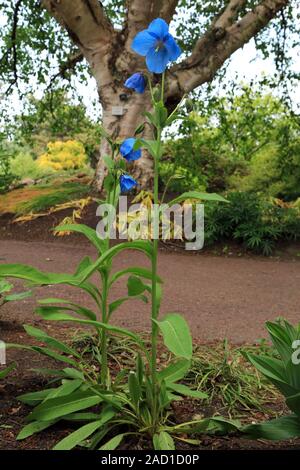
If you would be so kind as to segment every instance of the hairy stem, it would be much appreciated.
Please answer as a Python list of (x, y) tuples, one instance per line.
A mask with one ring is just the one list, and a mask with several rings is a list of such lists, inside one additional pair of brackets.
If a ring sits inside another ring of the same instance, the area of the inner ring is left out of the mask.
[[(159, 202), (158, 195), (159, 165), (159, 160), (161, 145), (162, 130), (159, 124), (156, 129), (157, 133), (156, 137), (157, 143), (157, 154), (154, 160), (154, 221), (153, 228), (154, 230), (152, 264), (152, 328), (151, 341), (152, 345), (151, 364), (152, 386), (152, 409), (153, 429), (153, 433), (156, 432), (156, 423), (158, 412), (158, 398), (157, 375), (157, 352), (158, 326), (154, 320), (157, 320), (159, 313), (159, 307), (157, 297), (157, 267), (158, 253), (159, 231), (159, 210), (158, 206)], [(164, 96), (164, 74), (162, 75), (161, 90), (161, 99), (163, 102)]]

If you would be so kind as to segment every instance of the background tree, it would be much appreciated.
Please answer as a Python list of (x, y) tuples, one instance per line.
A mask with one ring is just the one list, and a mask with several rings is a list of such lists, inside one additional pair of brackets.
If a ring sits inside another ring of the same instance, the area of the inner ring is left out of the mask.
[(33, 95), (29, 95), (26, 110), (21, 114), (16, 116), (13, 124), (9, 123), (7, 127), (7, 132), (12, 138), (18, 149), (27, 146), (31, 151), (34, 157), (38, 157), (45, 152), (49, 141), (58, 141), (75, 140), (80, 141), (83, 145), (93, 167), (96, 163), (96, 159), (99, 147), (100, 125), (92, 121), (87, 115), (86, 107), (81, 103), (75, 104), (71, 102), (67, 95), (66, 90), (60, 88), (46, 92), (42, 99), (37, 99)]
[[(8, 84), (3, 93), (9, 93), (18, 86), (22, 95), (28, 89), (33, 72), (38, 82), (52, 87), (57, 77), (69, 78), (74, 69), (81, 79), (84, 74), (84, 63), (88, 65), (90, 73), (95, 77), (103, 110), (103, 125), (115, 137), (122, 138), (133, 134), (142, 113), (150, 107), (149, 92), (142, 95), (132, 94), (122, 83), (135, 70), (145, 71), (144, 59), (133, 53), (130, 46), (136, 33), (145, 28), (153, 18), (160, 17), (169, 22), (174, 18), (180, 42), (186, 57), (169, 69), (166, 78), (168, 107), (174, 107), (185, 94), (212, 80), (229, 57), (252, 38), (256, 36), (256, 44), (266, 57), (273, 53), (281, 76), (286, 72), (286, 61), (290, 60), (287, 49), (292, 49), (298, 42), (294, 38), (297, 0), (189, 0), (118, 0), (101, 2), (97, 0), (17, 0), (13, 1), (1, 0), (0, 5), (7, 22), (1, 30), (1, 45), (0, 74), (2, 82)], [(146, 154), (136, 164), (136, 175), (144, 186), (148, 185), (152, 175), (152, 161)], [(101, 189), (105, 168), (100, 157), (96, 173), (97, 187)], [(103, 140), (99, 156), (109, 152)], [(273, 34), (268, 34), (266, 27), (272, 23)], [(51, 73), (56, 64), (58, 71)]]
[[(248, 86), (242, 86), (227, 90), (226, 96), (214, 97), (204, 101), (198, 100), (193, 109), (182, 123), (179, 128), (171, 131), (167, 137), (167, 144), (161, 170), (164, 184), (171, 178), (169, 189), (176, 192), (187, 191), (191, 185), (200, 190), (215, 192), (235, 190), (240, 191), (249, 191), (266, 196), (279, 197), (286, 200), (294, 200), (300, 196), (300, 120), (283, 100), (273, 96), (268, 89), (253, 90)], [(174, 178), (175, 173), (182, 174), (183, 178)]]

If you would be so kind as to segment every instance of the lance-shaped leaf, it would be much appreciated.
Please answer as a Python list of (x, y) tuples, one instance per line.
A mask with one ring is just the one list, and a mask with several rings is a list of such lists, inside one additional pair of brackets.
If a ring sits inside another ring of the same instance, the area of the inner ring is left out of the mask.
[(167, 382), (175, 382), (184, 378), (188, 371), (190, 367), (191, 361), (186, 359), (180, 359), (170, 364), (166, 367), (160, 371), (158, 373), (158, 377), (160, 381), (164, 380)]
[(15, 370), (16, 365), (17, 364), (13, 363), (12, 364), (3, 370), (0, 370), (0, 379), (4, 379), (14, 368)]
[[(46, 299), (42, 299), (37, 302), (43, 306), (38, 309), (42, 309), (46, 312), (48, 311), (59, 312), (73, 312), (85, 317), (91, 320), (96, 320), (96, 314), (91, 310), (85, 307), (83, 307), (77, 304), (61, 299), (50, 298)], [(53, 303), (61, 303), (68, 304), (71, 306), (60, 306), (46, 305)]]
[(115, 450), (121, 443), (126, 433), (124, 434), (120, 434), (114, 437), (107, 442), (103, 445), (101, 446), (99, 450)]
[(106, 247), (105, 243), (102, 239), (98, 237), (96, 231), (90, 227), (87, 226), (83, 224), (67, 224), (55, 227), (55, 232), (74, 232), (79, 233), (83, 235), (93, 244), (100, 254), (101, 254), (105, 251)]
[(96, 321), (80, 319), (67, 314), (50, 311), (45, 312), (43, 309), (37, 309), (38, 313), (46, 320), (57, 321), (69, 322), (73, 322), (92, 326), (96, 328), (96, 329), (101, 328), (112, 333), (118, 334), (129, 337), (132, 339), (143, 348), (144, 348), (143, 342), (139, 336), (128, 330), (108, 324)]
[(167, 388), (181, 395), (188, 396), (197, 399), (207, 399), (208, 395), (205, 393), (197, 390), (193, 390), (186, 386), (182, 384), (172, 383), (168, 383), (167, 381)]
[(80, 358), (81, 357), (79, 353), (75, 350), (64, 343), (50, 336), (45, 332), (37, 328), (33, 327), (29, 325), (24, 325), (24, 328), (28, 335), (29, 335), (35, 338), (39, 341), (43, 342), (47, 344), (51, 347), (60, 351), (64, 353), (72, 355), (78, 358)]
[(17, 264), (0, 264), (0, 276), (3, 276), (21, 279), (28, 281), (32, 285), (36, 285), (40, 286), (47, 285), (53, 285), (64, 284), (72, 286), (79, 287), (89, 293), (99, 305), (99, 294), (97, 289), (91, 282), (83, 282), (81, 277), (79, 277), (64, 273), (45, 273), (40, 271), (29, 265)]
[[(110, 286), (120, 278), (128, 274), (133, 274), (141, 277), (147, 279), (152, 279), (152, 273), (150, 269), (139, 267), (130, 267), (123, 270), (117, 272), (112, 275), (110, 279)], [(162, 279), (158, 276), (156, 276), (156, 279), (158, 283), (163, 283)]]
[(204, 193), (196, 191), (189, 191), (182, 194), (174, 199), (167, 204), (170, 206), (182, 202), (188, 199), (194, 199), (202, 201), (206, 201), (223, 202), (230, 203), (226, 199), (219, 195), (215, 193)]
[(174, 441), (171, 435), (165, 431), (161, 431), (160, 433), (154, 435), (153, 437), (153, 441), (154, 449), (157, 450), (161, 451), (170, 450), (175, 450), (175, 446)]
[(175, 313), (170, 313), (164, 317), (162, 321), (153, 320), (159, 327), (163, 336), (164, 342), (166, 346), (174, 355), (188, 359), (192, 359), (192, 339), (188, 325), (184, 318), (180, 315)]
[(125, 250), (134, 250), (141, 251), (147, 255), (150, 258), (152, 254), (153, 250), (151, 242), (147, 240), (139, 240), (135, 241), (125, 242), (114, 246), (105, 252), (98, 260), (85, 270), (80, 273), (81, 283), (87, 279), (96, 271), (100, 268), (106, 263), (110, 261), (116, 255)]
[(58, 420), (53, 420), (51, 421), (35, 421), (28, 424), (23, 428), (17, 436), (16, 439), (18, 440), (22, 440), (32, 436), (32, 435), (50, 427), (55, 424)]
[(293, 415), (280, 417), (279, 418), (267, 421), (261, 423), (248, 425), (240, 430), (247, 436), (251, 438), (257, 439), (280, 440), (284, 440), (291, 439), (296, 437), (300, 437), (300, 420), (298, 416), (291, 414)]
[(58, 397), (47, 400), (36, 407), (33, 411), (28, 417), (30, 420), (45, 421), (50, 421), (61, 417), (96, 405), (104, 400), (98, 395), (91, 391), (77, 391), (72, 394), (67, 396)]
[(98, 429), (113, 418), (115, 414), (115, 411), (111, 409), (104, 409), (100, 416), (99, 420), (87, 424), (78, 429), (65, 438), (54, 446), (53, 450), (70, 450), (77, 446), (83, 441), (89, 437)]

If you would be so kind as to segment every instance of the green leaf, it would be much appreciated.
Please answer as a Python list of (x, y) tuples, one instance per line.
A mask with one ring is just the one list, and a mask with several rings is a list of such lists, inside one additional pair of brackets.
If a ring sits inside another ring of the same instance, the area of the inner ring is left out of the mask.
[(101, 446), (99, 450), (114, 450), (119, 446), (123, 439), (126, 434), (119, 434), (111, 439), (102, 446)]
[(300, 419), (295, 415), (291, 415), (289, 416), (285, 416), (275, 419), (261, 423), (248, 425), (242, 428), (241, 431), (247, 436), (253, 439), (258, 439), (281, 440), (285, 440), (300, 437)]
[(224, 202), (229, 203), (229, 201), (228, 201), (221, 196), (215, 193), (204, 193), (196, 191), (189, 191), (182, 194), (171, 201), (167, 204), (170, 206), (174, 205), (174, 204), (182, 202), (188, 199), (196, 199), (201, 201), (205, 201)]
[(72, 368), (64, 368), (63, 371), (64, 375), (70, 378), (74, 379), (78, 379), (82, 381), (86, 380), (85, 379), (84, 374), (80, 371), (76, 369)]
[(171, 435), (164, 431), (163, 431), (158, 434), (153, 435), (153, 441), (154, 449), (162, 451), (167, 450), (175, 450), (175, 446), (174, 441)]
[(14, 286), (10, 283), (4, 279), (3, 279), (1, 280), (0, 281), (0, 294), (2, 294), (8, 292), (12, 290)]
[(161, 128), (161, 129), (165, 127), (168, 116), (168, 112), (167, 109), (162, 101), (160, 101), (155, 104), (155, 117), (156, 125)]
[(72, 394), (67, 396), (52, 398), (41, 404), (37, 406), (29, 416), (30, 420), (44, 421), (48, 421), (85, 409), (96, 405), (103, 401), (103, 400), (99, 395), (95, 395), (93, 391), (77, 391)]
[(42, 305), (45, 305), (49, 303), (63, 303), (71, 305), (67, 307), (63, 306), (48, 306), (42, 307), (37, 309), (36, 312), (40, 314), (40, 309), (44, 309), (45, 312), (50, 311), (59, 313), (60, 312), (65, 311), (69, 311), (74, 312), (91, 320), (96, 320), (97, 318), (95, 313), (91, 310), (85, 307), (81, 307), (81, 306), (68, 301), (64, 301), (63, 299), (43, 299), (45, 300), (40, 300), (38, 303)]
[[(141, 277), (147, 279), (152, 279), (152, 274), (151, 270), (145, 268), (139, 267), (130, 267), (120, 271), (119, 271), (115, 273), (111, 276), (110, 283), (108, 284), (112, 285), (115, 282), (121, 277), (128, 274), (133, 274)], [(163, 282), (159, 276), (157, 276), (156, 279), (158, 283), (162, 283)]]
[(127, 282), (128, 296), (137, 296), (143, 293), (147, 288), (147, 286), (143, 283), (139, 277), (135, 276), (130, 276)]
[(181, 395), (188, 396), (197, 399), (207, 399), (208, 395), (205, 393), (197, 390), (193, 390), (186, 386), (182, 384), (176, 384), (171, 382), (167, 382), (167, 388), (172, 390)]
[(79, 233), (83, 235), (95, 246), (98, 251), (101, 255), (104, 251), (106, 246), (103, 241), (97, 236), (97, 232), (93, 229), (83, 224), (65, 224), (67, 225), (63, 225), (55, 227), (54, 231), (67, 232), (75, 232)]
[(76, 368), (77, 364), (75, 361), (66, 356), (62, 355), (59, 354), (52, 350), (48, 348), (36, 346), (32, 346), (27, 349), (30, 349), (41, 354), (52, 358), (58, 361), (60, 361), (68, 364), (71, 365)]
[(294, 331), (293, 337), (291, 337), (289, 333), (285, 328), (285, 327), (277, 323), (266, 322), (266, 326), (274, 346), (280, 355), (283, 361), (287, 364), (290, 360), (293, 352), (292, 345), (293, 341), (297, 339), (297, 332), (294, 328)]
[(22, 440), (27, 438), (33, 435), (34, 434), (39, 432), (53, 425), (58, 421), (56, 420), (52, 420), (54, 421), (43, 421), (45, 422), (39, 421), (35, 421), (26, 425), (20, 432), (17, 436), (16, 439), (18, 440)]
[[(119, 299), (109, 304), (109, 318), (113, 312), (117, 309), (125, 302), (129, 300), (132, 300), (133, 297), (124, 297)], [(146, 303), (148, 302), (148, 300), (146, 296), (142, 295), (134, 296)]]
[(67, 354), (73, 355), (75, 357), (79, 358), (81, 357), (79, 353), (75, 350), (67, 345), (56, 339), (50, 336), (45, 332), (37, 328), (33, 327), (29, 325), (24, 325), (24, 328), (28, 335), (29, 335), (35, 338), (39, 341), (43, 342), (47, 344), (51, 347)]
[(300, 419), (300, 393), (298, 393), (292, 396), (288, 397), (287, 396), (286, 402), (291, 411), (293, 411)]
[(53, 450), (70, 450), (77, 446), (84, 440), (91, 436), (95, 431), (106, 423), (111, 419), (112, 419), (115, 414), (113, 410), (109, 409), (105, 409), (102, 413), (100, 419), (87, 424), (78, 429), (62, 440), (54, 446)]
[(50, 393), (56, 390), (56, 388), (52, 388), (48, 389), (45, 389), (40, 391), (23, 394), (17, 397), (19, 401), (28, 405), (33, 406), (34, 406), (45, 400), (48, 397)]
[(104, 162), (106, 167), (110, 170), (114, 169), (115, 165), (115, 163), (109, 155), (104, 155), (102, 158)]
[(128, 380), (129, 392), (133, 403), (135, 407), (137, 407), (141, 396), (141, 389), (139, 381), (136, 375), (132, 370), (129, 374)]
[(162, 154), (162, 150), (161, 148), (162, 146), (155, 140), (148, 140), (141, 138), (137, 139), (135, 143), (134, 148), (136, 150), (142, 147), (148, 150), (151, 155), (156, 158), (160, 158)]
[(184, 378), (190, 367), (191, 363), (189, 360), (185, 359), (180, 359), (170, 364), (158, 373), (158, 376), (159, 380), (164, 380), (167, 382), (175, 382)]
[(31, 291), (28, 291), (24, 292), (13, 294), (6, 296), (5, 295), (4, 301), (7, 302), (14, 301), (18, 301), (23, 300), (31, 296), (32, 294), (32, 292)]
[(1, 371), (0, 369), (0, 379), (4, 379), (14, 368), (15, 370), (16, 365), (17, 364), (13, 363), (12, 364), (3, 370)]
[(262, 355), (258, 356), (252, 354), (248, 353), (244, 354), (256, 369), (258, 369), (269, 380), (287, 397), (296, 394), (297, 390), (288, 383), (287, 382), (286, 372), (284, 367), (282, 361), (277, 359)]
[(89, 256), (85, 256), (79, 263), (76, 270), (75, 275), (76, 276), (80, 274), (83, 270), (90, 266), (93, 262)]
[(44, 273), (30, 266), (25, 265), (21, 264), (0, 264), (0, 277), (3, 276), (16, 278), (21, 279), (28, 281), (33, 285), (43, 286), (44, 285), (53, 285), (64, 284), (79, 287), (89, 293), (97, 303), (99, 303), (98, 292), (96, 288), (93, 284), (88, 282), (84, 283), (81, 278), (69, 274), (61, 273)]
[(80, 379), (72, 379), (74, 380), (69, 380), (63, 381), (62, 385), (58, 387), (49, 393), (45, 400), (46, 402), (46, 400), (58, 397), (71, 395), (74, 392), (80, 388), (82, 384), (82, 380)]
[(141, 251), (147, 255), (150, 259), (152, 254), (153, 250), (151, 242), (148, 240), (137, 240), (135, 241), (131, 241), (118, 244), (112, 247), (108, 250), (94, 263), (80, 274), (81, 282), (85, 281), (88, 278), (96, 271), (105, 263), (109, 262), (112, 258), (124, 250), (134, 250)]
[[(135, 334), (128, 330), (108, 324), (96, 321), (88, 320), (83, 320), (64, 313), (55, 313), (48, 311), (46, 312), (42, 310), (40, 313), (42, 317), (46, 320), (55, 321), (73, 322), (82, 324), (87, 325), (91, 325), (97, 329), (102, 328), (113, 333), (120, 334), (131, 338), (139, 345), (143, 346), (143, 343), (139, 336)], [(72, 360), (72, 364), (76, 367), (76, 363)]]
[(165, 346), (176, 356), (181, 357), (188, 359), (192, 359), (192, 339), (188, 325), (184, 318), (180, 314), (172, 313), (165, 316), (163, 320), (159, 321), (152, 319), (159, 327), (162, 333), (164, 341)]

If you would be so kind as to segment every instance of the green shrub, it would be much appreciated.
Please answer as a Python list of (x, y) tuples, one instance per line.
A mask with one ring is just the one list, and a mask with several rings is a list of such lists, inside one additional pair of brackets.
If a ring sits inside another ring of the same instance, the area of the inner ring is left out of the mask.
[(276, 356), (245, 354), (253, 366), (271, 382), (279, 391), (284, 396), (287, 406), (292, 413), (272, 420), (246, 426), (243, 430), (250, 438), (260, 439), (281, 440), (291, 439), (300, 436), (300, 362), (299, 358), (300, 350), (300, 324), (294, 326), (285, 320), (280, 320), (276, 322), (267, 322), (266, 326), (275, 351)]
[(47, 168), (43, 168), (38, 166), (37, 162), (30, 153), (18, 153), (15, 157), (11, 159), (11, 164), (10, 162), (12, 172), (16, 175), (21, 179), (28, 178), (37, 179), (47, 175), (53, 174), (54, 170)]
[(2, 193), (7, 192), (9, 188), (12, 183), (16, 178), (16, 176), (13, 171), (11, 167), (11, 165), (10, 156), (5, 148), (4, 149), (3, 142), (3, 136), (0, 135), (0, 193)]
[(297, 240), (300, 236), (300, 218), (299, 211), (295, 208), (279, 207), (253, 193), (245, 192), (231, 192), (227, 198), (231, 204), (221, 206), (217, 205), (207, 205), (205, 215), (205, 239), (207, 244), (211, 244), (223, 240), (234, 239), (244, 244), (247, 249), (266, 255), (270, 255), (275, 247), (275, 243), (280, 240)]
[(47, 146), (47, 152), (42, 155), (38, 158), (37, 163), (38, 167), (47, 171), (48, 169), (56, 171), (70, 170), (74, 170), (83, 168), (86, 164), (87, 157), (85, 151), (83, 144), (78, 141), (72, 140), (64, 141), (49, 142)]

